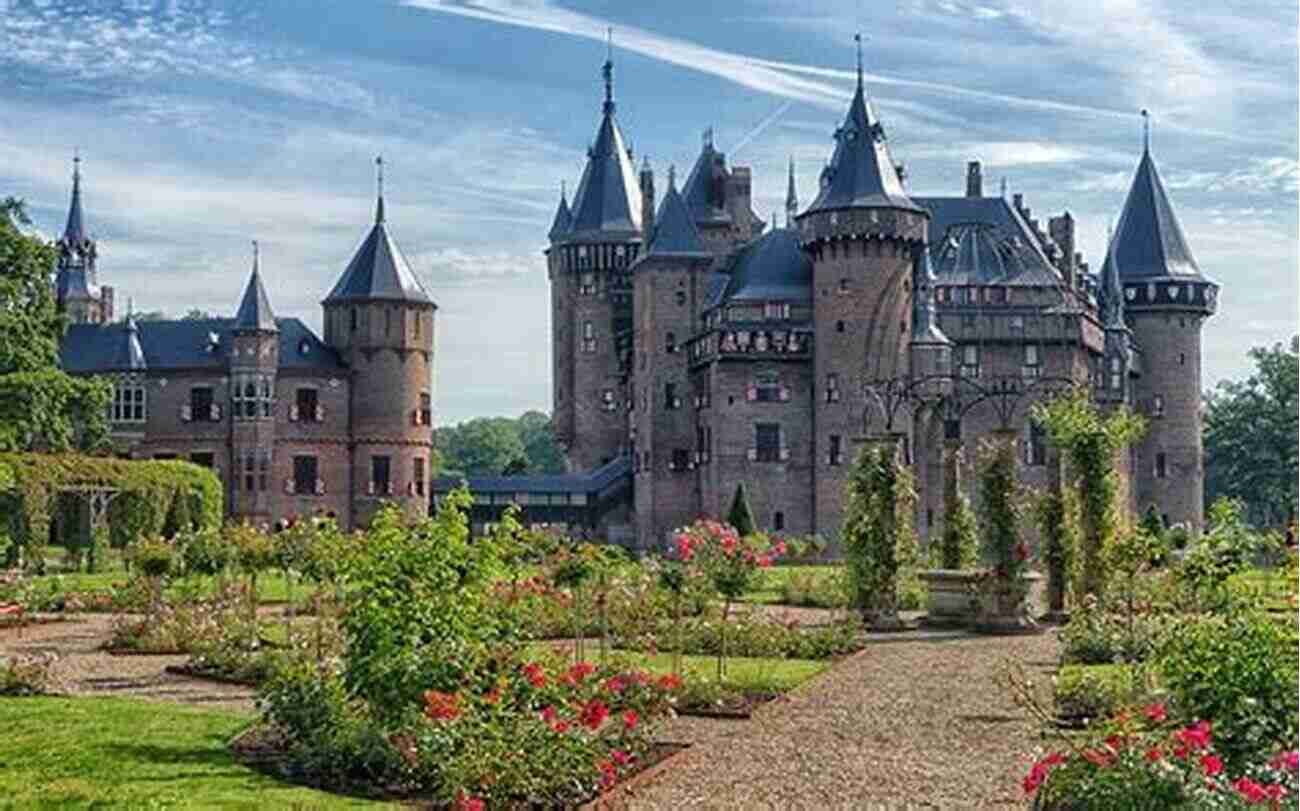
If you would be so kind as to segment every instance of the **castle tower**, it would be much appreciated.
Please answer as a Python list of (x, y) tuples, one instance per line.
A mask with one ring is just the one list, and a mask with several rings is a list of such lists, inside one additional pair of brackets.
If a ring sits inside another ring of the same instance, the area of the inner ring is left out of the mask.
[[(865, 389), (870, 381), (905, 377), (909, 371), (908, 349), (912, 275), (916, 251), (926, 243), (928, 212), (913, 202), (904, 191), (886, 143), (884, 129), (865, 99), (859, 38), (857, 87), (844, 123), (835, 133), (836, 146), (830, 163), (822, 172), (819, 193), (809, 208), (797, 217), (800, 245), (813, 262), (813, 310), (816, 333), (814, 353), (814, 492), (815, 531), (831, 535), (841, 528), (844, 481), (854, 451), (851, 443), (864, 434), (864, 416), (871, 412), (871, 432), (884, 430), (882, 416)], [(907, 432), (909, 426), (896, 423), (895, 431)]]
[(752, 210), (751, 174), (749, 167), (739, 166), (728, 167), (725, 154), (715, 147), (712, 128), (703, 131), (701, 151), (682, 188), (681, 195), (702, 238), (715, 254), (724, 254), (763, 233), (764, 224)]
[(74, 158), (73, 186), (70, 206), (64, 233), (56, 243), (58, 254), (55, 281), (56, 306), (69, 317), (72, 323), (111, 323), (113, 316), (113, 287), (99, 287), (97, 280), (97, 243), (88, 234), (85, 227), (81, 191), (80, 156)]
[(643, 194), (615, 114), (612, 59), (602, 65), (605, 91), (600, 124), (570, 210), (563, 196), (550, 235), (551, 244), (546, 252), (551, 289), (553, 350), (553, 425), (571, 470), (588, 471), (627, 452), (628, 424), (623, 407), (632, 370), (632, 265), (641, 251), (643, 227)]
[[(1216, 310), (1218, 285), (1203, 275), (1190, 250), (1159, 177), (1147, 140), (1121, 214), (1101, 277), (1123, 289), (1123, 301), (1120, 305), (1141, 355), (1141, 373), (1134, 386), (1132, 400), (1136, 410), (1146, 416), (1148, 428), (1136, 449), (1135, 508), (1142, 513), (1152, 504), (1172, 523), (1186, 523), (1196, 532), (1203, 520), (1203, 462), (1201, 413), (1201, 330), (1204, 320)], [(1108, 369), (1105, 384), (1113, 383)]]
[(633, 396), (634, 458), (637, 536), (642, 547), (652, 547), (664, 540), (666, 531), (687, 524), (701, 513), (699, 477), (696, 472), (703, 450), (697, 440), (696, 404), (688, 369), (687, 339), (697, 330), (696, 313), (701, 309), (705, 293), (705, 278), (714, 256), (693, 223), (691, 214), (677, 189), (671, 168), (668, 187), (644, 256), (634, 266), (635, 352), (637, 363)]
[(377, 159), (379, 186), (374, 223), (334, 288), (323, 301), (325, 342), (337, 350), (351, 370), (350, 437), (352, 526), (366, 524), (382, 501), (396, 502), (411, 518), (428, 515), (429, 464), (432, 452), (432, 385), (436, 304), (423, 288), (388, 231), (385, 220), (382, 159)]
[(276, 414), (276, 377), (278, 366), (279, 330), (260, 276), (260, 259), (258, 247), (254, 241), (253, 269), (232, 325), (230, 354), (231, 440), (230, 513), (235, 518), (261, 523), (270, 521), (275, 494), (272, 477)]

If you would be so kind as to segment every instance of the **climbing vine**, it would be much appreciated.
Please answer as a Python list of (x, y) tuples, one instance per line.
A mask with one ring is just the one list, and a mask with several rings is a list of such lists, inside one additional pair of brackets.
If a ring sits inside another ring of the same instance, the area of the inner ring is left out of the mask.
[(64, 454), (0, 453), (0, 468), (9, 471), (0, 483), (0, 530), (13, 541), (7, 553), (7, 564), (14, 565), (20, 553), (30, 567), (41, 570), (59, 494), (85, 488), (102, 488), (116, 491), (108, 510), (108, 528), (92, 535), (88, 561), (92, 564), (105, 541), (119, 547), (136, 538), (161, 534), (169, 522), (175, 530), (220, 526), (224, 511), (222, 483), (210, 470), (179, 460), (138, 461)]
[(1120, 478), (1115, 465), (1115, 454), (1140, 437), (1145, 428), (1143, 419), (1123, 408), (1104, 416), (1090, 399), (1086, 389), (1080, 388), (1045, 403), (1034, 406), (1033, 416), (1043, 424), (1051, 440), (1067, 455), (1080, 506), (1080, 591), (1085, 594), (1102, 595), (1107, 581), (1106, 550), (1113, 543), (1120, 528), (1121, 512), (1119, 501)]
[(1064, 608), (1068, 596), (1076, 595), (1079, 590), (1077, 559), (1079, 528), (1079, 506), (1073, 491), (1065, 488), (1045, 490), (1037, 499), (1034, 507), (1036, 523), (1043, 546), (1043, 558), (1047, 568), (1049, 605)]
[(875, 621), (893, 616), (897, 611), (899, 574), (914, 562), (916, 545), (911, 522), (911, 516), (916, 497), (911, 473), (899, 460), (896, 447), (885, 443), (864, 446), (855, 463), (846, 487), (847, 504), (843, 532), (844, 549), (855, 606), (870, 620)]

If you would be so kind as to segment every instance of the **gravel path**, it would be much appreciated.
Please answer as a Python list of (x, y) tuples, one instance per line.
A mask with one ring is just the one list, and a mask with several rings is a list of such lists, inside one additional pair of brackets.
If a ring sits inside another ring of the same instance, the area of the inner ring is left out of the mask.
[(186, 663), (186, 655), (136, 655), (114, 656), (101, 649), (110, 634), (112, 616), (104, 614), (77, 614), (65, 621), (29, 625), (20, 630), (12, 627), (0, 628), (0, 654), (55, 654), (57, 658), (53, 670), (58, 689), (73, 694), (119, 695), (247, 712), (254, 711), (252, 689), (166, 673), (164, 667)]
[(663, 737), (695, 744), (659, 777), (621, 805), (637, 809), (721, 808), (769, 809), (1025, 808), (1020, 780), (1032, 759), (1036, 728), (992, 680), (996, 670), (1007, 659), (1017, 660), (1041, 677), (1053, 668), (1059, 650), (1055, 632), (1025, 637), (979, 637), (960, 632), (918, 631), (892, 635), (874, 635), (868, 648), (759, 712), (749, 722), (723, 722), (689, 718), (676, 719)]

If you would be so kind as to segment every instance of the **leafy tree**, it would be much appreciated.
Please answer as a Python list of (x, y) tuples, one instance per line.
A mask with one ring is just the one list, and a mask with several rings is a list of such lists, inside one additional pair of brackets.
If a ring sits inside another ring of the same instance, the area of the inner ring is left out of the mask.
[(1250, 519), (1259, 524), (1276, 526), (1295, 516), (1298, 497), (1297, 478), (1300, 474), (1300, 411), (1297, 389), (1300, 385), (1300, 337), (1293, 337), (1288, 348), (1279, 343), (1269, 347), (1255, 347), (1248, 352), (1256, 370), (1244, 381), (1223, 381), (1205, 398), (1204, 443), (1206, 458), (1206, 504), (1227, 496), (1245, 502)]
[(737, 484), (737, 486), (728, 515), (727, 522), (736, 530), (738, 535), (743, 538), (753, 535), (756, 531), (756, 525), (743, 482)]
[(112, 391), (104, 381), (71, 377), (59, 369), (58, 345), (67, 322), (57, 311), (48, 275), (56, 259), (54, 247), (19, 230), (30, 223), (21, 202), (11, 197), (0, 203), (0, 450), (96, 450), (108, 442), (107, 408)]
[(542, 412), (528, 411), (516, 419), (501, 417), (472, 419), (457, 425), (437, 429), (434, 433), (434, 441), (444, 475), (511, 475), (557, 473), (564, 471), (564, 458), (555, 440), (549, 417)]
[(565, 471), (565, 462), (563, 454), (556, 440), (550, 417), (545, 413), (538, 411), (528, 411), (521, 415), (516, 422), (519, 435), (524, 446), (529, 465), (529, 472), (542, 474), (559, 473)]

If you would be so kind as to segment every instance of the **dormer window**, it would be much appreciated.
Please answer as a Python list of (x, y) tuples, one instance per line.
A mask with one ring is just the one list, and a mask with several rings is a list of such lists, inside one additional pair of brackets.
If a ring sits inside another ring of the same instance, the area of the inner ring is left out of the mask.
[(311, 346), (309, 341), (306, 338), (300, 341), (298, 348), (299, 354), (304, 356), (309, 354)]

